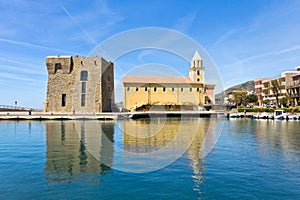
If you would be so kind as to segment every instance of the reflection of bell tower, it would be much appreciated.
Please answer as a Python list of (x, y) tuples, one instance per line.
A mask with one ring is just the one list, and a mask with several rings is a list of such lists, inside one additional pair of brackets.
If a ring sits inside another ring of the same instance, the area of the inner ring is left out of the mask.
[(204, 72), (203, 61), (199, 54), (197, 50), (196, 50), (194, 55), (191, 61), (191, 68), (190, 66), (189, 76), (192, 81), (198, 82), (200, 83), (204, 83)]

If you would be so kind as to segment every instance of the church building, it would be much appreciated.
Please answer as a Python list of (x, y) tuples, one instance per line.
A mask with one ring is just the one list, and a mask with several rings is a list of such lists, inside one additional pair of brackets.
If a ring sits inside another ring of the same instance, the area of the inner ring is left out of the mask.
[(180, 106), (186, 105), (197, 106), (202, 106), (208, 103), (214, 103), (214, 91), (215, 85), (211, 84), (205, 83), (205, 79), (203, 61), (198, 52), (196, 51), (191, 61), (191, 65), (189, 71), (189, 77), (174, 77), (152, 76), (125, 76), (123, 80), (123, 88), (124, 92), (123, 97), (123, 105), (125, 109), (132, 111), (140, 107), (147, 105), (157, 105)]

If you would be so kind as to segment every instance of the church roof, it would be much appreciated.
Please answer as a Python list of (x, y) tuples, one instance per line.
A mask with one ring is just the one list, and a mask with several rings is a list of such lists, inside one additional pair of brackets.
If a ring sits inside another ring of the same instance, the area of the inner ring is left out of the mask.
[(197, 50), (196, 50), (192, 59), (193, 60), (202, 60), (202, 59), (199, 54)]
[[(153, 76), (124, 76), (123, 81), (123, 83), (150, 83), (165, 84), (169, 83), (170, 84), (203, 84), (198, 82), (193, 81), (188, 77), (171, 77)], [(214, 84), (212, 84), (204, 83), (207, 85), (214, 86)]]

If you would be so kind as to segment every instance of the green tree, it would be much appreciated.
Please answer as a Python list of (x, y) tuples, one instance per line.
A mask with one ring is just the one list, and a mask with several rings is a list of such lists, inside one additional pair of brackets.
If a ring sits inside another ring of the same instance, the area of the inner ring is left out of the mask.
[(269, 102), (269, 100), (264, 100), (263, 99), (262, 104), (268, 104)]
[(276, 101), (277, 106), (279, 103), (278, 97), (280, 92), (280, 87), (277, 79), (273, 79), (275, 80), (271, 80), (271, 89), (273, 93), (275, 95)]
[(237, 92), (234, 94), (235, 100), (235, 102), (237, 106), (239, 106), (246, 102), (247, 93), (245, 92)]
[(285, 108), (287, 106), (288, 100), (286, 97), (284, 97), (279, 100), (280, 104), (284, 106)]
[(256, 103), (258, 101), (258, 97), (256, 95), (252, 94), (248, 95), (247, 94), (246, 101), (248, 103)]

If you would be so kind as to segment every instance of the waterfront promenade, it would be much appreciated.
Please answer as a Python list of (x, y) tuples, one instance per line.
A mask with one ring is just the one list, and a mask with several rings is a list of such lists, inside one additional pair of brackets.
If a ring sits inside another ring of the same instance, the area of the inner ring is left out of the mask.
[(153, 117), (196, 117), (203, 118), (216, 117), (219, 115), (223, 115), (226, 113), (222, 111), (167, 111), (169, 112), (161, 111), (152, 111), (150, 112), (118, 112), (90, 114), (80, 114), (58, 113), (53, 114), (42, 112), (0, 112), (0, 120), (106, 120), (129, 119), (148, 118)]

